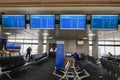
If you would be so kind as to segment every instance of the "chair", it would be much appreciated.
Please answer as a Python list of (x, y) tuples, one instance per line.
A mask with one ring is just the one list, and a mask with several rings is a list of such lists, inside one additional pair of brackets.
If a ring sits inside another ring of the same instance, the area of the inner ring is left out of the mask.
[(120, 64), (118, 63), (116, 63), (115, 66), (116, 71), (118, 78), (118, 80), (120, 80)]
[(69, 80), (67, 76), (68, 71), (70, 67), (70, 62), (69, 60), (65, 66), (64, 70), (62, 70), (55, 68), (54, 73), (53, 71), (53, 75), (60, 77), (60, 79), (58, 80), (60, 80), (64, 79)]
[(11, 75), (10, 77), (9, 72), (13, 71), (14, 70), (18, 69), (24, 66), (25, 62), (23, 58), (23, 56), (19, 56), (15, 57), (8, 57), (0, 58), (0, 75), (5, 74), (10, 78), (8, 79), (11, 79)]
[(2, 74), (6, 74), (9, 78), (10, 80), (11, 78), (11, 76), (7, 73), (11, 71), (4, 71), (3, 73), (1, 66), (0, 68), (0, 77)]
[[(85, 69), (81, 70), (77, 70), (75, 66), (73, 64), (73, 68), (76, 76), (75, 77), (73, 80), (82, 80), (82, 79), (90, 76), (90, 75)], [(86, 74), (82, 76), (80, 76), (78, 75), (82, 73)]]
[(101, 63), (103, 68), (106, 69), (105, 65), (107, 64), (105, 64), (103, 59), (100, 59)]

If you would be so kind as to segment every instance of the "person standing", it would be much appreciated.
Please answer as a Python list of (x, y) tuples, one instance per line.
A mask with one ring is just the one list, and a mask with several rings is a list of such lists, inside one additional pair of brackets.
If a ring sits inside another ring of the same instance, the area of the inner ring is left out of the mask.
[(32, 51), (31, 47), (29, 47), (25, 50), (27, 51), (26, 58), (26, 60), (28, 55), (29, 59), (28, 57), (29, 60), (31, 56), (31, 51)]

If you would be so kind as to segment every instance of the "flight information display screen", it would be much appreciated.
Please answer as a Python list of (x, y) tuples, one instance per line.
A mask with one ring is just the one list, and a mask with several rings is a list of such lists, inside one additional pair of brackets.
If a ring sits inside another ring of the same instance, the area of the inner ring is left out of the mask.
[(91, 30), (117, 30), (118, 28), (119, 16), (117, 15), (92, 15), (91, 20)]
[(30, 15), (30, 25), (31, 29), (55, 29), (55, 15)]
[(26, 27), (26, 20), (25, 15), (2, 15), (2, 25), (3, 29), (25, 29)]
[(73, 30), (85, 30), (86, 28), (86, 15), (60, 15), (60, 29)]

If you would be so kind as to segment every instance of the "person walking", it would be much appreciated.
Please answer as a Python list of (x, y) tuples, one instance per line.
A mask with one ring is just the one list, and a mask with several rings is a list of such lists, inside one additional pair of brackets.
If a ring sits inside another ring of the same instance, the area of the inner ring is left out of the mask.
[(27, 59), (30, 59), (31, 55), (31, 51), (32, 51), (31, 47), (29, 47), (25, 50), (27, 51), (26, 56), (26, 60), (28, 56), (29, 58)]

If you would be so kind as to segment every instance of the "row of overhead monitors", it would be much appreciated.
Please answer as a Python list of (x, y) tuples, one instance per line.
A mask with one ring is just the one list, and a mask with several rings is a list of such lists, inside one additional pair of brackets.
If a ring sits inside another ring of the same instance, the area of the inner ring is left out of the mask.
[[(119, 15), (91, 15), (91, 19), (90, 22), (91, 20), (90, 26), (91, 30), (116, 30), (118, 29), (119, 19)], [(87, 15), (68, 15), (64, 14), (66, 15), (60, 15), (59, 17), (59, 21), (60, 29), (63, 30), (84, 30), (86, 29)], [(30, 15), (29, 17), (30, 25), (30, 29), (55, 29), (55, 26), (56, 22), (55, 24), (56, 19), (55, 15)], [(26, 16), (24, 15), (2, 15), (2, 28), (5, 29), (25, 29), (26, 27)]]

